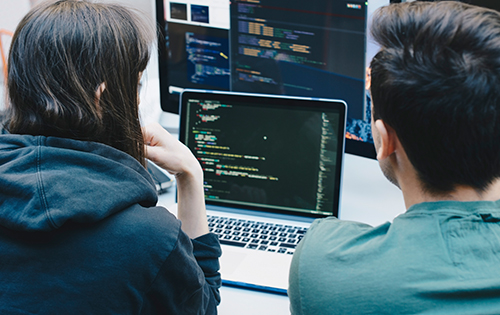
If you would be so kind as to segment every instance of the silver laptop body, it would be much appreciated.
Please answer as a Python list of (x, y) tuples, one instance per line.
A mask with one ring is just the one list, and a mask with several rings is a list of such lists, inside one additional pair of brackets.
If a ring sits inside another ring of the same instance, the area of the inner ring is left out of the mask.
[(201, 90), (185, 90), (180, 97), (180, 120), (179, 139), (189, 147), (200, 162), (204, 171), (205, 198), (211, 231), (219, 235), (223, 253), (220, 261), (222, 278), (225, 285), (232, 285), (286, 294), (289, 268), (294, 249), (314, 219), (339, 215), (347, 104), (343, 101), (272, 95)]

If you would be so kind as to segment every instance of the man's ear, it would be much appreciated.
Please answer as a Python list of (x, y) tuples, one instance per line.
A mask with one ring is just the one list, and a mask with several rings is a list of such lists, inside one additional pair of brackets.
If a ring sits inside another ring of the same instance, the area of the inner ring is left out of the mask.
[(379, 119), (380, 120), (376, 120), (374, 126), (377, 130), (378, 135), (379, 139), (379, 146), (377, 150), (377, 160), (381, 160), (385, 159), (394, 153), (396, 149), (397, 145), (397, 140), (398, 142), (397, 136), (393, 128), (385, 123), (383, 120)]

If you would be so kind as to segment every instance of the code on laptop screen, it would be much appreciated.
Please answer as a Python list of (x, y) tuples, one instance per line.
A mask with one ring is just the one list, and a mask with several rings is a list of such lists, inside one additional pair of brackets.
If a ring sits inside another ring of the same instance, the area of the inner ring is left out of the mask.
[(187, 120), (183, 129), (185, 142), (199, 161), (204, 171), (205, 200), (242, 205), (269, 207), (278, 210), (306, 212), (321, 215), (332, 215), (337, 213), (340, 179), (340, 166), (343, 148), (344, 122), (344, 113), (331, 105), (316, 107), (305, 101), (275, 99), (271, 105), (265, 102), (233, 99), (221, 100), (208, 97), (206, 99), (198, 97), (188, 99), (185, 108)]

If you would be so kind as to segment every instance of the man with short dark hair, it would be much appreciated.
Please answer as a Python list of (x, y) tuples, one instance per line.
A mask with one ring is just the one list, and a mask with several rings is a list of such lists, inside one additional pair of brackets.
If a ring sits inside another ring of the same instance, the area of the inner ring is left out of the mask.
[(292, 314), (500, 314), (500, 16), (498, 12), (452, 1), (391, 4), (380, 9), (373, 20), (372, 34), (381, 48), (371, 63), (372, 127), (378, 162), (387, 178), (401, 189), (407, 211), (390, 222), (377, 227), (330, 218), (318, 220), (313, 224), (295, 252), (290, 273), (289, 293)]

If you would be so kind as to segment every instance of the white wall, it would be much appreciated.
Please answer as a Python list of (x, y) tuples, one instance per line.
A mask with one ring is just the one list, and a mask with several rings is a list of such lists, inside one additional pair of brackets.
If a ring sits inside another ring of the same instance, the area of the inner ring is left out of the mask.
[[(0, 0), (0, 30), (6, 30), (13, 33), (17, 25), (22, 18), (29, 9), (31, 5), (30, 0)], [(4, 66), (0, 60), (0, 110), (4, 108), (5, 100), (4, 77), (3, 73), (4, 69)], [(0, 35), (3, 49), (3, 51), (7, 56), (9, 47), (10, 47), (11, 37), (6, 35)]]
[(150, 0), (101, 0), (98, 2), (119, 3), (124, 4), (128, 6), (133, 7), (144, 12), (146, 14), (154, 18), (155, 17), (154, 12), (155, 12), (154, 1)]

